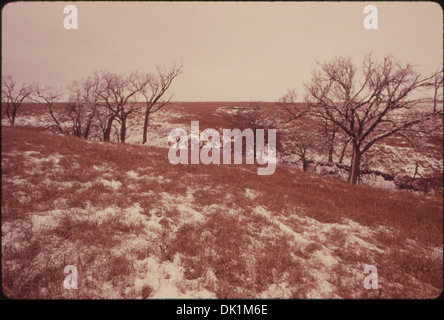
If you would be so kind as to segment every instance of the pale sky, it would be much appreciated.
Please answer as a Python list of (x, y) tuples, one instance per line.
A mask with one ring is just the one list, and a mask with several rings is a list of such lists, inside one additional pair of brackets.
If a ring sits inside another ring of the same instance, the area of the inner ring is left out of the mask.
[[(170, 88), (176, 101), (276, 101), (290, 88), (294, 88), (303, 97), (303, 83), (309, 81), (311, 72), (316, 66), (316, 61), (324, 62), (338, 56), (350, 56), (358, 63), (371, 51), (376, 59), (391, 54), (402, 62), (413, 63), (421, 74), (428, 74), (436, 70), (443, 60), (443, 19), (441, 6), (432, 2), (340, 2), (334, 3), (298, 2), (225, 2), (221, 3), (209, 2), (100, 2), (92, 3), (66, 2), (50, 3), (44, 2), (25, 3), (9, 3), (2, 11), (2, 74), (10, 74), (17, 80), (64, 87), (73, 81), (102, 69), (128, 73), (132, 71), (152, 72), (156, 64), (170, 66), (175, 62), (183, 64), (183, 73)], [(64, 6), (74, 4), (78, 10), (78, 30), (65, 30), (63, 23), (65, 17)], [(363, 23), (365, 17), (364, 6), (374, 4), (378, 10), (378, 30), (365, 30)]]

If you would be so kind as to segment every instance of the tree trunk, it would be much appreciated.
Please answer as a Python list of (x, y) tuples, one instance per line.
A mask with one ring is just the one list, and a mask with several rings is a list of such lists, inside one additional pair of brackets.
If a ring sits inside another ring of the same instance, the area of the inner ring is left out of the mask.
[(333, 153), (334, 149), (333, 147), (333, 143), (331, 143), (328, 150), (328, 161), (329, 163), (333, 162)]
[(80, 117), (79, 117), (76, 122), (76, 135), (79, 139), (81, 137), (82, 133), (82, 126), (81, 122)]
[(357, 145), (353, 145), (353, 152), (351, 162), (351, 168), (349, 178), (349, 183), (355, 185), (357, 184), (359, 178), (360, 172), (360, 166), (362, 154)]
[(11, 124), (13, 126), (15, 125), (15, 121), (17, 109), (15, 107), (12, 111)]
[(121, 123), (120, 138), (120, 142), (123, 143), (125, 143), (126, 133), (126, 116), (124, 116), (123, 118), (122, 116)]
[(302, 158), (303, 166), (303, 172), (307, 172), (308, 166), (308, 161), (304, 158)]
[(113, 116), (108, 119), (107, 126), (105, 129), (104, 134), (104, 142), (109, 142), (110, 140), (111, 133), (112, 129), (112, 124), (114, 120), (114, 116)]
[(73, 128), (73, 135), (76, 137), (80, 138), (81, 134), (81, 129), (79, 125), (78, 121), (74, 121)]
[(339, 161), (339, 164), (343, 164), (342, 163), (345, 153), (346, 149), (349, 142), (350, 141), (346, 140), (342, 149), (341, 154)]
[(143, 130), (143, 139), (142, 144), (145, 144), (147, 141), (147, 132), (149, 120), (149, 110), (147, 110), (145, 114)]
[(88, 139), (90, 132), (93, 118), (94, 114), (92, 114), (89, 118), (87, 122), (86, 127), (83, 134), (83, 138), (86, 140)]
[(330, 163), (333, 162), (334, 145), (336, 133), (338, 129), (337, 130), (337, 126), (336, 128), (334, 128), (329, 140), (328, 158), (328, 162)]
[(83, 139), (87, 140), (89, 136), (90, 128), (91, 124), (92, 123), (88, 122), (84, 132), (83, 135)]

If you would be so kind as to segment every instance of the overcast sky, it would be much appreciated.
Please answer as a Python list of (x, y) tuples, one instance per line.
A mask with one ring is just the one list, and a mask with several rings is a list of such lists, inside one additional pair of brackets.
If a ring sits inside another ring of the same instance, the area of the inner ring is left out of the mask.
[[(303, 83), (308, 81), (317, 61), (323, 62), (338, 56), (350, 56), (358, 62), (370, 51), (377, 58), (392, 54), (401, 61), (415, 64), (420, 73), (429, 74), (443, 62), (443, 20), (441, 7), (435, 3), (417, 2), (382, 3), (362, 2), (315, 3), (229, 2), (219, 3), (123, 2), (80, 3), (76, 2), (38, 3), (10, 3), (2, 10), (2, 74), (10, 74), (19, 81), (36, 81), (43, 84), (65, 86), (72, 81), (91, 74), (96, 70), (106, 69), (119, 72), (130, 72), (136, 70), (143, 72), (153, 71), (156, 64), (168, 66), (174, 62), (183, 63), (184, 71), (171, 88), (175, 101), (276, 101), (290, 88), (295, 88), (301, 98), (303, 94)], [(378, 30), (366, 30), (363, 25), (364, 15), (363, 10), (366, 4), (375, 4), (378, 10)], [(63, 23), (66, 14), (62, 10), (71, 3), (78, 8), (78, 30), (65, 30)]]

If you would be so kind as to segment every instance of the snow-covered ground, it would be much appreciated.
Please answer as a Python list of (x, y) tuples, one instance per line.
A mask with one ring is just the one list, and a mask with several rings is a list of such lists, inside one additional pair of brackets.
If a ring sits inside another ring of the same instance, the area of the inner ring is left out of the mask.
[[(362, 168), (368, 169), (392, 176), (397, 178), (414, 176), (417, 164), (417, 177), (427, 177), (442, 174), (444, 164), (441, 152), (425, 145), (420, 148), (415, 149), (409, 146), (393, 146), (385, 143), (381, 143), (373, 146), (363, 157)], [(179, 111), (172, 108), (164, 108), (151, 115), (148, 130), (148, 139), (145, 145), (163, 148), (168, 148), (172, 145), (168, 140), (168, 135), (174, 128), (181, 128), (188, 132), (190, 128), (188, 124), (171, 123), (185, 117), (190, 119), (190, 114), (182, 109)], [(319, 174), (332, 176), (345, 181), (349, 173), (342, 168), (327, 163), (327, 158), (325, 154), (320, 154), (313, 150), (309, 150), (309, 158), (315, 162), (310, 166), (310, 170)], [(142, 145), (142, 131), (143, 119), (142, 114), (137, 114), (128, 120), (126, 143)], [(48, 127), (54, 123), (48, 113), (17, 117), (16, 126)], [(361, 175), (361, 183), (375, 187), (391, 189), (397, 188), (394, 180), (387, 180), (380, 175), (373, 174)], [(287, 155), (277, 152), (278, 162), (288, 164), (302, 169), (301, 161), (296, 154)], [(243, 107), (235, 107), (222, 105), (214, 110), (214, 113), (234, 115)], [(348, 165), (350, 161), (349, 151), (343, 159), (342, 165)], [(340, 152), (339, 147), (335, 149), (334, 159), (339, 159)], [(117, 141), (118, 132), (112, 132), (111, 141)], [(7, 118), (2, 118), (2, 125), (9, 125)], [(69, 128), (70, 123), (66, 122), (62, 126)]]
[[(261, 298), (310, 298), (377, 297), (378, 293), (368, 293), (362, 288), (364, 267), (377, 261), (389, 261), (393, 254), (426, 257), (435, 263), (443, 259), (443, 248), (410, 238), (389, 247), (380, 240), (394, 236), (399, 231), (384, 225), (363, 225), (346, 217), (334, 222), (328, 222), (305, 215), (304, 208), (293, 207), (288, 211), (271, 209), (257, 201), (266, 196), (259, 186), (252, 185), (240, 193), (223, 185), (208, 185), (209, 174), (202, 172), (176, 173), (180, 169), (163, 170), (161, 162), (137, 163), (129, 167), (115, 169), (110, 162), (120, 160), (95, 158), (97, 148), (114, 152), (114, 147), (94, 141), (76, 141), (83, 153), (68, 154), (65, 149), (49, 154), (43, 152), (54, 137), (48, 134), (41, 137), (41, 145), (29, 142), (13, 147), (5, 144), (2, 149), (2, 188), (7, 194), (2, 206), (2, 246), (5, 286), (18, 295), (49, 298), (217, 298), (226, 295)], [(151, 117), (147, 148), (140, 146), (142, 138), (141, 119), (131, 121), (128, 126), (128, 145), (119, 151), (128, 153), (135, 152), (134, 158), (152, 155), (162, 157), (169, 146), (167, 137), (170, 130), (181, 126), (170, 122), (185, 115), (169, 110), (162, 110)], [(378, 145), (374, 151), (383, 153), (384, 157), (372, 157), (367, 164), (373, 169), (393, 173), (413, 174), (415, 161), (422, 163), (420, 174), (442, 168), (442, 160), (432, 155), (387, 145)], [(416, 291), (397, 282), (382, 272), (379, 278), (385, 292), (404, 292), (408, 298), (420, 291), (423, 297), (435, 297), (441, 289), (409, 274), (409, 281)], [(63, 274), (53, 277), (68, 263), (78, 266), (80, 280), (78, 296), (61, 288)], [(42, 115), (17, 118), (16, 126), (43, 126), (51, 124), (51, 119)], [(224, 221), (216, 221), (215, 230), (205, 229), (211, 219), (219, 214), (227, 218), (229, 226), (223, 226)], [(232, 245), (229, 238), (218, 239), (233, 230), (243, 231), (240, 240)], [(370, 179), (365, 183), (391, 188), (391, 182)], [(237, 256), (223, 253), (238, 247), (244, 250)], [(274, 263), (282, 263), (289, 271), (273, 270)], [(228, 268), (232, 264), (240, 272), (237, 279)], [(28, 287), (18, 283), (39, 283), (38, 288)], [(275, 261), (267, 261), (267, 255), (274, 255)], [(95, 177), (86, 183), (80, 178)], [(206, 269), (200, 272), (195, 270), (201, 265)], [(262, 263), (271, 263), (271, 271)], [(193, 254), (194, 244), (200, 250)], [(208, 194), (217, 194), (213, 200)]]

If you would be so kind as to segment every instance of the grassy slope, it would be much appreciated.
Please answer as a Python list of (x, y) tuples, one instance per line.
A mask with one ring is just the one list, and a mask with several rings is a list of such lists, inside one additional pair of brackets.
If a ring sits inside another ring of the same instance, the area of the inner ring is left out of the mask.
[[(346, 184), (279, 165), (273, 176), (258, 176), (254, 165), (171, 165), (167, 158), (167, 149), (129, 145), (93, 143), (36, 129), (2, 126), (2, 250), (3, 290), (8, 296), (20, 298), (78, 298), (253, 297), (336, 297), (429, 298), (437, 296), (442, 290), (442, 198), (376, 189), (362, 186), (353, 188)], [(66, 291), (61, 285), (65, 276), (61, 271), (69, 263), (79, 268), (79, 290)], [(365, 265), (377, 265), (381, 290), (367, 291), (363, 287)]]

